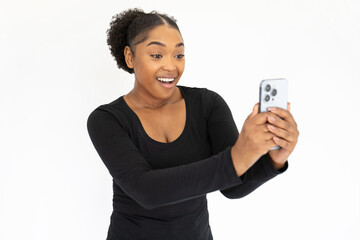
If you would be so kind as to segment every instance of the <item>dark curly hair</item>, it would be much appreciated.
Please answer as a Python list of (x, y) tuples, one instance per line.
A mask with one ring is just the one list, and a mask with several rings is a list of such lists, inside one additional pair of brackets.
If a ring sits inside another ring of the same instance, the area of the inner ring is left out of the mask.
[(142, 9), (135, 8), (133, 9), (129, 9), (122, 12), (113, 16), (110, 25), (110, 27), (107, 31), (107, 43), (111, 52), (114, 57), (118, 67), (130, 73), (134, 73), (134, 70), (128, 67), (125, 61), (124, 52), (124, 47), (129, 46), (132, 52), (135, 56), (135, 46), (140, 43), (146, 40), (148, 36), (149, 31), (158, 26), (166, 24), (180, 31), (176, 23), (176, 19), (170, 16), (153, 11), (149, 13), (145, 13)]

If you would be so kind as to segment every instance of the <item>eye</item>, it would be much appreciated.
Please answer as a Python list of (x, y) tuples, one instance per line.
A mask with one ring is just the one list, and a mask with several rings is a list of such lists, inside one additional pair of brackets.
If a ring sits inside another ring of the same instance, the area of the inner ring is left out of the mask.
[(175, 58), (182, 59), (184, 56), (184, 54), (177, 54), (175, 57)]
[(158, 59), (162, 58), (162, 55), (160, 54), (152, 54), (151, 57)]

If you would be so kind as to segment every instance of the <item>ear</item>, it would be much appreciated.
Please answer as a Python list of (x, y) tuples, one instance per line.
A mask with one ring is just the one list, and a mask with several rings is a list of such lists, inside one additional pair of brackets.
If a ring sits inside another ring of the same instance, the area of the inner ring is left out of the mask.
[(128, 67), (132, 69), (134, 68), (133, 55), (129, 46), (126, 46), (124, 49), (124, 53), (125, 61)]

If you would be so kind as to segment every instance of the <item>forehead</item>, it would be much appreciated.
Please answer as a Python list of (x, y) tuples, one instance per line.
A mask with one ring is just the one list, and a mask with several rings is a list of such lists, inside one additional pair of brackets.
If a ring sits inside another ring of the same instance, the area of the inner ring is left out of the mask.
[(166, 25), (161, 25), (157, 27), (156, 27), (150, 31), (149, 30), (148, 37), (144, 43), (146, 44), (153, 41), (158, 41), (168, 45), (167, 43), (174, 45), (178, 43), (183, 42), (183, 40), (178, 30), (170, 26)]

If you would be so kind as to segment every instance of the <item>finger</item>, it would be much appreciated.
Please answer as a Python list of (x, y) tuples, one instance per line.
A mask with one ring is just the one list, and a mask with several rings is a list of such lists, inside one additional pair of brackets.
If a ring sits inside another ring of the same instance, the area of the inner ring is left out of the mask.
[(275, 113), (269, 112), (262, 112), (260, 113), (256, 116), (254, 118), (255, 120), (255, 122), (257, 125), (266, 124), (264, 123), (268, 122), (268, 118), (271, 117), (274, 119), (280, 118)]
[(290, 112), (286, 109), (281, 108), (277, 107), (269, 107), (268, 109), (269, 111), (274, 113), (280, 117), (284, 118), (288, 118), (290, 114)]
[(296, 133), (295, 132), (296, 127), (291, 124), (285, 120), (284, 120), (277, 116), (276, 117), (270, 116), (268, 118), (268, 122), (272, 125), (274, 126), (290, 132), (292, 133)]
[(291, 132), (285, 130), (281, 128), (275, 127), (274, 125), (268, 124), (270, 125), (267, 125), (268, 130), (273, 133), (278, 137), (283, 139), (289, 142), (294, 143), (296, 140), (296, 135)]
[(290, 102), (288, 102), (287, 105), (287, 109), (290, 113)]
[(256, 133), (256, 136), (253, 137), (258, 140), (257, 141), (257, 142), (261, 142), (265, 140), (265, 141), (273, 139), (274, 135), (275, 137), (276, 135), (268, 130), (267, 131), (267, 132)]
[(259, 103), (256, 103), (253, 108), (253, 110), (250, 116), (252, 117), (253, 116), (257, 115), (259, 112)]
[(264, 133), (263, 138), (264, 140), (269, 141), (271, 140), (272, 141), (275, 136), (276, 135), (270, 132), (266, 132), (268, 133)]
[(262, 124), (264, 125), (259, 125), (259, 129), (260, 128), (262, 132), (267, 133), (265, 132), (270, 132), (267, 125), (269, 124)]
[(269, 111), (277, 115), (287, 122), (289, 122), (293, 125), (297, 126), (295, 121), (291, 113), (287, 110), (280, 108), (269, 108)]
[(273, 139), (275, 136), (273, 138), (266, 141), (265, 144), (266, 148), (269, 149), (270, 149), (278, 145), (279, 144), (275, 143), (274, 139)]
[(274, 135), (273, 140), (274, 142), (282, 148), (288, 151), (288, 152), (292, 152), (291, 151), (292, 144), (285, 140), (275, 136)]

